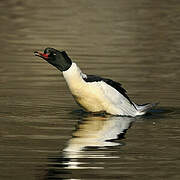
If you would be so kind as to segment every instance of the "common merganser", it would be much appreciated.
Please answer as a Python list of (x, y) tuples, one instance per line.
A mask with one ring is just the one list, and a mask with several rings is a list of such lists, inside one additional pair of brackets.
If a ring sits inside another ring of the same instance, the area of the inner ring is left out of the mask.
[(129, 97), (127, 96), (126, 91), (121, 85), (121, 84), (110, 79), (102, 78), (98, 76), (92, 75), (87, 75), (83, 73), (80, 69), (69, 57), (65, 51), (59, 51), (53, 48), (48, 47), (42, 52), (38, 51), (34, 52), (35, 56), (39, 56), (45, 60), (50, 64), (54, 66), (63, 73), (63, 75), (76, 102), (88, 112), (105, 112), (113, 115), (130, 116), (134, 117), (136, 116), (145, 114), (157, 104), (153, 104), (147, 103), (142, 105), (138, 105), (131, 101)]

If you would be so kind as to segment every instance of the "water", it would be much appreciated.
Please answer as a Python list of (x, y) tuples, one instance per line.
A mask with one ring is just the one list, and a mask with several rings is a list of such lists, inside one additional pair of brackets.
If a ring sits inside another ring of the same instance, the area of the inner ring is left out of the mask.
[[(4, 180), (9, 179), (28, 179), (119, 179), (171, 179), (180, 179), (180, 158), (179, 153), (180, 143), (180, 120), (180, 96), (179, 92), (180, 86), (179, 82), (180, 78), (179, 64), (180, 54), (180, 35), (179, 31), (180, 25), (180, 3), (174, 0), (169, 1), (131, 0), (124, 1), (106, 0), (92, 1), (54, 0), (50, 1), (34, 0), (25, 1), (21, 0), (0, 0), (0, 20), (1, 24), (0, 31), (0, 51), (1, 55), (0, 64), (0, 179)], [(95, 74), (113, 79), (122, 83), (132, 100), (138, 103), (155, 102), (160, 102), (159, 106), (149, 115), (137, 118), (115, 117), (104, 115), (94, 115), (85, 113), (77, 106), (69, 92), (61, 73), (44, 61), (33, 56), (34, 50), (41, 50), (48, 46), (66, 50), (71, 58), (88, 74)]]

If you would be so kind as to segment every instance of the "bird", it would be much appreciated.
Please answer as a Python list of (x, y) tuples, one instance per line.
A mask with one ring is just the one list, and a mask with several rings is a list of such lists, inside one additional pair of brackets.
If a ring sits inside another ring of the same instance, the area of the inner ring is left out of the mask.
[(60, 51), (54, 48), (48, 47), (43, 52), (39, 51), (34, 51), (34, 55), (39, 57), (43, 59), (55, 67), (60, 71), (61, 71), (72, 95), (79, 106), (80, 105), (86, 112), (97, 113), (105, 113), (113, 115), (122, 116), (129, 116), (134, 117), (143, 115), (150, 111), (153, 107), (157, 105), (157, 103), (148, 103), (139, 105), (135, 103), (128, 97), (127, 92), (122, 86), (119, 82), (114, 81), (108, 78), (104, 78), (96, 75), (88, 75), (83, 73), (76, 63), (71, 60), (71, 59), (64, 50)]

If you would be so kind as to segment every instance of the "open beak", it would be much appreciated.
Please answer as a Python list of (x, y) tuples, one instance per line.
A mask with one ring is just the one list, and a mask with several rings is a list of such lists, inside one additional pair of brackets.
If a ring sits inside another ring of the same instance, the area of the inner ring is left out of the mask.
[(35, 50), (34, 55), (42, 58), (46, 60), (48, 59), (48, 54), (43, 53), (38, 51), (36, 51)]

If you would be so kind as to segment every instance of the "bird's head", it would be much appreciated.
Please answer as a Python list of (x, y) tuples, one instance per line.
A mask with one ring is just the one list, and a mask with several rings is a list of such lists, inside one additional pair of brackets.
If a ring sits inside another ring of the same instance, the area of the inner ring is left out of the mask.
[(36, 57), (37, 56), (38, 56), (42, 58), (48, 62), (50, 64), (54, 66), (61, 71), (65, 71), (69, 69), (71, 66), (72, 62), (70, 58), (68, 56), (65, 51), (59, 51), (53, 48), (49, 48), (49, 47), (45, 49), (44, 52), (35, 51), (34, 53)]

